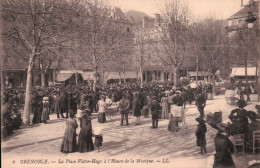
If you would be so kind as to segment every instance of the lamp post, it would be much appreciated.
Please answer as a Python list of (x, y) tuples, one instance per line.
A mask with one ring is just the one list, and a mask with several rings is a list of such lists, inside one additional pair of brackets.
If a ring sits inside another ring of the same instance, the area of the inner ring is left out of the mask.
[[(257, 19), (253, 14), (253, 12), (251, 8), (252, 6), (256, 5), (254, 1), (255, 0), (241, 0), (241, 6), (248, 7), (249, 7), (249, 10), (247, 18), (245, 21), (249, 24), (247, 25), (250, 30), (254, 29), (254, 23)], [(258, 101), (260, 101), (260, 76), (259, 78), (260, 74), (260, 57), (258, 52), (257, 60), (258, 58), (258, 64), (256, 69), (258, 70)], [(259, 31), (260, 23), (258, 20), (258, 27), (256, 27), (256, 30), (255, 28), (257, 38), (259, 39)], [(258, 16), (259, 14), (259, 2), (258, 4)], [(258, 51), (259, 52), (259, 48)]]

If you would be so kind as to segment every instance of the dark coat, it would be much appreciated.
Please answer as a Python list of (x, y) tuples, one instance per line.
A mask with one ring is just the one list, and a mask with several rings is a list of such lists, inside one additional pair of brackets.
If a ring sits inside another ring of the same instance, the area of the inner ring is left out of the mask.
[(137, 96), (135, 96), (133, 100), (133, 105), (132, 106), (135, 118), (136, 117), (140, 117), (141, 115), (141, 111), (143, 107), (144, 103), (142, 97), (140, 96), (135, 97)]
[(196, 103), (197, 107), (204, 107), (206, 103), (206, 99), (204, 95), (199, 95), (197, 98)]
[(200, 123), (199, 125), (198, 123), (197, 129), (195, 134), (197, 138), (197, 146), (202, 147), (206, 146), (206, 139), (205, 135), (207, 131), (207, 128), (205, 123)]
[(94, 149), (94, 145), (92, 139), (92, 130), (91, 119), (90, 121), (88, 115), (84, 115), (82, 119), (80, 121), (80, 125), (81, 129), (79, 135), (78, 142), (79, 152), (84, 152), (93, 151)]
[(182, 101), (185, 102), (187, 98), (187, 94), (185, 90), (183, 92), (182, 90), (181, 97)]
[(248, 127), (248, 131), (246, 133), (247, 142), (252, 142), (253, 140), (253, 131), (260, 131), (260, 121), (256, 120), (254, 121), (253, 121), (250, 123)]
[(219, 133), (218, 133), (214, 139), (216, 152), (215, 157), (213, 168), (219, 168), (226, 167), (228, 168), (235, 167), (233, 160), (231, 156), (232, 153), (234, 153), (234, 147), (232, 142), (225, 136)]
[(249, 122), (248, 121), (248, 114), (247, 110), (243, 109), (241, 109), (237, 108), (237, 109), (232, 110), (230, 116), (229, 114), (229, 118), (232, 122), (231, 131), (231, 135), (236, 134), (242, 134), (246, 132), (247, 132)]
[(130, 101), (127, 99), (122, 99), (121, 101), (120, 99), (119, 105), (119, 109), (121, 114), (128, 114), (129, 112), (130, 105)]
[(152, 101), (150, 105), (151, 107), (151, 111), (152, 117), (158, 117), (160, 108), (161, 108), (159, 103), (155, 100), (153, 101)]
[(191, 89), (188, 89), (186, 93), (186, 97), (189, 102), (193, 101), (194, 94), (193, 93)]
[(59, 105), (61, 112), (64, 112), (68, 110), (68, 100), (67, 96), (63, 93), (62, 92), (59, 98)]
[(95, 138), (95, 146), (98, 147), (102, 146), (103, 138), (103, 136), (101, 135), (93, 135)]

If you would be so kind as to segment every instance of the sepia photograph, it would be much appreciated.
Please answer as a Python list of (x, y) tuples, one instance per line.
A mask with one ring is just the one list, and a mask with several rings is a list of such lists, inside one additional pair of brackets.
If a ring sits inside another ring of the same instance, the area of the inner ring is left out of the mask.
[(260, 168), (260, 31), (260, 23), (259, 18), (260, 0), (0, 0), (0, 57), (1, 101), (1, 168), (8, 168)]

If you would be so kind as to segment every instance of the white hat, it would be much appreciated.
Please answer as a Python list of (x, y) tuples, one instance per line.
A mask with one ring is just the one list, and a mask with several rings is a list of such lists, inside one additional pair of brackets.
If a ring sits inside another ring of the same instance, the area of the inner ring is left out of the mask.
[(47, 97), (43, 97), (44, 102), (45, 101), (49, 100), (49, 98)]
[(96, 127), (93, 129), (93, 133), (96, 135), (101, 135), (102, 133), (102, 128), (98, 127)]

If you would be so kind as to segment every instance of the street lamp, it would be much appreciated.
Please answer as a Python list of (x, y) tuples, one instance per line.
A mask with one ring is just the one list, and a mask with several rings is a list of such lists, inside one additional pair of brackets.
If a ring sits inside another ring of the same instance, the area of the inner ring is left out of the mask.
[[(245, 21), (249, 24), (247, 25), (249, 29), (253, 29), (254, 27), (254, 22), (258, 19), (253, 15), (251, 7), (255, 5), (254, 0), (248, 0), (247, 1), (249, 1), (249, 3), (245, 5), (243, 4), (245, 3), (242, 3), (247, 0), (242, 0), (241, 1), (241, 6), (249, 7), (249, 10), (247, 18)], [(260, 101), (260, 85), (259, 87), (260, 81), (260, 58), (258, 55), (258, 67), (255, 69), (258, 69), (258, 101)], [(259, 31), (259, 28), (258, 26), (256, 30), (257, 34), (257, 36), (259, 36), (259, 32), (258, 33), (257, 31)], [(258, 7), (258, 16), (259, 14), (259, 5)]]
[(245, 20), (248, 24), (248, 27), (249, 29), (253, 29), (254, 25), (253, 23), (257, 20), (256, 19), (253, 15), (251, 11), (249, 11), (248, 14), (247, 19)]

